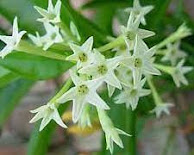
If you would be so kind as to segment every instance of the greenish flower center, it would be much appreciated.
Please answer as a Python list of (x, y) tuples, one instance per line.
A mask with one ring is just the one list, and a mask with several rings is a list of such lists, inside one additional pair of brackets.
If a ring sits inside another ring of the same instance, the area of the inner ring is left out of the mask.
[(132, 71), (130, 69), (126, 71), (126, 75), (131, 75), (132, 73)]
[(128, 31), (126, 35), (126, 37), (130, 40), (134, 40), (136, 35), (133, 31)]
[(86, 62), (88, 59), (87, 55), (83, 52), (81, 52), (78, 57), (80, 58), (78, 59), (82, 62)]
[(130, 93), (131, 96), (136, 96), (137, 94), (137, 90), (136, 89), (132, 89)]
[(99, 65), (97, 68), (98, 73), (102, 75), (106, 74), (108, 70), (106, 65)]
[(83, 85), (78, 86), (77, 91), (80, 95), (86, 95), (87, 94), (89, 90), (87, 86), (83, 84)]
[(134, 65), (134, 66), (138, 68), (142, 67), (142, 60), (139, 58), (135, 58)]
[(56, 33), (52, 33), (51, 38), (53, 40), (56, 38), (57, 34)]
[(50, 20), (53, 20), (56, 16), (54, 13), (50, 13), (48, 16), (49, 21)]
[(136, 16), (140, 14), (140, 11), (136, 9), (135, 11), (134, 9), (134, 13)]
[(176, 54), (176, 50), (174, 48), (171, 52), (172, 55), (175, 55)]

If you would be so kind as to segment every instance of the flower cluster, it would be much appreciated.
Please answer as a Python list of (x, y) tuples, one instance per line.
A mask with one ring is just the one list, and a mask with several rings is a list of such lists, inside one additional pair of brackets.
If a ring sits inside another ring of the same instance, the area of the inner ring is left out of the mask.
[[(74, 86), (63, 92), (62, 95), (55, 97), (45, 105), (37, 109), (30, 111), (36, 114), (30, 123), (36, 122), (41, 119), (40, 132), (52, 119), (61, 126), (65, 128), (67, 127), (62, 120), (57, 109), (60, 105), (69, 101), (73, 101), (72, 112), (72, 119), (74, 123), (78, 123), (81, 127), (92, 126), (90, 107), (92, 107), (97, 111), (100, 123), (105, 134), (107, 147), (112, 154), (114, 141), (118, 146), (123, 147), (119, 134), (130, 136), (130, 135), (121, 130), (114, 127), (113, 123), (106, 112), (106, 110), (111, 110), (109, 103), (102, 99), (99, 93), (99, 88), (107, 88), (109, 97), (113, 97), (116, 104), (125, 104), (127, 108), (133, 111), (138, 107), (139, 99), (152, 93), (155, 104), (155, 108), (151, 112), (156, 114), (159, 118), (163, 112), (169, 115), (169, 108), (174, 105), (170, 103), (164, 104), (157, 91), (154, 85), (153, 76), (157, 76), (161, 75), (161, 70), (171, 75), (176, 85), (179, 87), (181, 83), (188, 84), (184, 74), (192, 70), (193, 67), (183, 66), (186, 55), (179, 47), (181, 38), (190, 35), (189, 29), (183, 24), (176, 32), (159, 44), (151, 48), (149, 48), (144, 39), (152, 36), (156, 33), (139, 28), (141, 24), (146, 25), (145, 15), (149, 13), (153, 8), (153, 6), (141, 6), (138, 0), (134, 0), (133, 7), (124, 10), (130, 13), (127, 26), (121, 26), (121, 34), (111, 42), (106, 45), (105, 51), (102, 51), (103, 47), (97, 48), (93, 47), (94, 38), (91, 36), (80, 46), (81, 39), (78, 30), (72, 21), (68, 27), (61, 21), (60, 13), (62, 2), (58, 0), (54, 7), (52, 0), (49, 0), (47, 10), (43, 9), (39, 7), (35, 7), (42, 17), (38, 21), (42, 22), (47, 33), (41, 37), (37, 31), (35, 36), (29, 33), (28, 35), (31, 40), (37, 47), (42, 48), (46, 52), (55, 44), (67, 45), (74, 53), (65, 58), (68, 61), (74, 62), (75, 66), (70, 69), (69, 73)], [(14, 18), (13, 31), (12, 36), (0, 36), (0, 39), (8, 45), (1, 51), (0, 56), (4, 57), (12, 51), (18, 49), (22, 37), (26, 32), (24, 31), (18, 32), (17, 18)], [(161, 63), (167, 63), (164, 65), (155, 63), (155, 56), (162, 55)], [(110, 52), (112, 57), (108, 57), (101, 52), (106, 52)], [(119, 94), (114, 95), (115, 89), (119, 89)], [(147, 82), (150, 89), (144, 87)], [(167, 65), (169, 61), (170, 65)]]

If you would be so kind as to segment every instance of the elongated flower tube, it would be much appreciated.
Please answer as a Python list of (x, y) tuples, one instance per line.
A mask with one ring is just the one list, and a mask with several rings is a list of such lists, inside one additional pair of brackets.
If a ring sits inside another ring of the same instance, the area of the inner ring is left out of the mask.
[(105, 111), (99, 108), (97, 108), (99, 118), (102, 128), (105, 133), (107, 148), (108, 151), (109, 149), (112, 155), (113, 151), (113, 148), (114, 150), (113, 143), (114, 141), (119, 147), (123, 148), (123, 144), (121, 138), (120, 140), (119, 134), (125, 135), (128, 136), (132, 136), (119, 129), (114, 127), (114, 126), (111, 120), (108, 116)]
[(2, 57), (3, 58), (14, 50), (17, 50), (17, 48), (19, 44), (21, 39), (26, 32), (27, 31), (23, 31), (19, 32), (18, 28), (18, 24), (17, 17), (14, 18), (13, 27), (12, 36), (8, 36), (0, 35), (0, 40), (4, 42), (6, 45), (0, 52), (0, 57)]

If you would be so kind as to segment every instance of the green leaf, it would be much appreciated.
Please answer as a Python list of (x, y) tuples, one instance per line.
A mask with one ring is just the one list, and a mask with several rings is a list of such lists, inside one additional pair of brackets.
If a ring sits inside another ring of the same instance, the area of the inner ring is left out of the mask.
[(18, 15), (20, 28), (27, 30), (29, 32), (33, 32), (34, 30), (38, 31), (43, 30), (41, 24), (38, 22), (36, 22), (37, 17), (38, 19), (38, 14), (35, 9), (34, 9), (32, 4), (31, 1), (27, 0), (0, 0), (0, 14), (1, 14), (5, 17), (12, 23), (14, 17)]
[(53, 78), (60, 75), (69, 69), (73, 64), (69, 62), (61, 61), (50, 59), (43, 57), (39, 56), (35, 56), (24, 53), (16, 52), (18, 53), (13, 53), (9, 55), (4, 59), (0, 59), (0, 65), (8, 69), (13, 72), (18, 74), (26, 78), (36, 80), (43, 80)]
[(19, 78), (19, 76), (17, 74), (13, 73), (6, 69), (1, 66), (0, 67), (0, 88), (4, 87), (5, 86), (11, 82)]
[(20, 100), (28, 91), (34, 82), (33, 81), (25, 80), (24, 80), (21, 79), (14, 82), (9, 84), (9, 85), (5, 87), (0, 89), (0, 121), (0, 125), (1, 127), (12, 112), (17, 105), (18, 105)]

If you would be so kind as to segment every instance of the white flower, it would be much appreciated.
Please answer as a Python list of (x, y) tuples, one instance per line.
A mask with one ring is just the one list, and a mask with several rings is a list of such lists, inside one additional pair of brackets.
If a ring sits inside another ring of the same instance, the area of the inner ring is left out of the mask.
[(121, 85), (119, 80), (117, 78), (114, 72), (114, 71), (119, 64), (120, 60), (121, 62), (122, 57), (116, 57), (109, 59), (107, 59), (101, 54), (97, 51), (95, 51), (94, 56), (94, 62), (90, 65), (83, 68), (79, 70), (79, 73), (91, 75), (94, 78), (100, 78), (104, 81), (109, 85), (110, 85), (119, 89), (121, 89)]
[(77, 63), (77, 69), (81, 69), (79, 68), (89, 65), (93, 60), (92, 45), (93, 47), (93, 37), (88, 38), (81, 46), (75, 45), (77, 44), (70, 43), (70, 47), (73, 51), (75, 53), (66, 58), (68, 59), (66, 60), (69, 60), (76, 61)]
[(129, 85), (129, 87), (124, 87), (124, 89), (119, 95), (115, 97), (115, 103), (120, 104), (121, 104), (125, 103), (127, 108), (129, 108), (131, 105), (132, 110), (135, 110), (138, 104), (139, 98), (145, 96), (149, 95), (151, 92), (151, 91), (147, 89), (143, 89), (143, 87), (146, 81), (146, 78), (142, 79), (144, 80), (138, 82), (134, 85)]
[(156, 106), (153, 110), (149, 111), (152, 113), (156, 113), (156, 117), (159, 118), (163, 112), (167, 114), (167, 115), (171, 115), (170, 114), (169, 108), (173, 107), (174, 105), (170, 103), (159, 103), (161, 104), (156, 104)]
[(135, 43), (134, 52), (132, 56), (133, 57), (129, 57), (124, 60), (123, 59), (123, 64), (132, 69), (133, 73), (134, 82), (139, 81), (141, 78), (142, 74), (147, 75), (145, 74), (160, 75), (160, 71), (155, 68), (153, 62), (154, 61), (153, 56), (155, 53), (155, 47), (148, 49), (147, 45), (143, 42), (144, 41), (137, 36), (136, 35)]
[(41, 38), (38, 32), (36, 32), (36, 36), (35, 36), (31, 34), (28, 35), (28, 36), (36, 46), (41, 47), (45, 46), (44, 45), (44, 42), (42, 38), (42, 36)]
[(115, 142), (119, 147), (123, 148), (123, 144), (121, 138), (120, 140), (119, 134), (124, 134), (122, 135), (130, 136), (130, 135), (119, 129), (114, 127), (113, 123), (112, 122), (104, 110), (97, 108), (99, 118), (102, 128), (105, 133), (107, 148), (106, 146), (107, 151), (109, 149), (112, 155), (113, 151), (113, 142)]
[(127, 12), (133, 12), (133, 14), (134, 12), (136, 19), (138, 15), (142, 14), (141, 21), (142, 24), (145, 25), (146, 25), (146, 21), (144, 16), (150, 12), (154, 7), (150, 5), (151, 6), (148, 6), (142, 7), (140, 4), (139, 0), (134, 0), (133, 3), (133, 7), (131, 7), (124, 10)]
[(48, 23), (44, 23), (44, 26), (46, 31), (46, 35), (43, 36), (42, 39), (44, 46), (43, 45), (43, 50), (46, 50), (50, 47), (55, 43), (59, 43), (63, 42), (63, 39), (60, 33), (60, 31), (59, 27), (55, 26), (52, 25)]
[(33, 123), (41, 119), (42, 119), (39, 131), (42, 131), (47, 124), (52, 120), (53, 120), (62, 127), (64, 128), (68, 128), (67, 127), (63, 122), (58, 112), (57, 107), (55, 103), (49, 103), (47, 104), (42, 106), (34, 110), (29, 111), (32, 113), (37, 113), (30, 121), (30, 123)]
[(98, 87), (102, 84), (100, 79), (94, 80), (84, 81), (79, 78), (74, 71), (70, 70), (70, 75), (75, 85), (75, 87), (74, 87), (69, 90), (58, 99), (57, 102), (62, 103), (64, 103), (71, 100), (73, 101), (73, 108), (72, 110), (73, 122), (77, 122), (82, 114), (84, 107), (88, 103), (103, 109), (109, 109), (108, 105), (103, 101), (97, 93), (96, 91)]
[(142, 39), (144, 39), (152, 36), (156, 34), (154, 32), (142, 29), (139, 28), (139, 26), (141, 18), (142, 15), (140, 14), (135, 20), (135, 16), (133, 12), (131, 12), (128, 20), (127, 27), (123, 26), (121, 26), (121, 31), (123, 35), (125, 41), (128, 42), (130, 49), (131, 50), (133, 49), (134, 45), (134, 43), (136, 35)]
[(128, 86), (132, 85), (133, 81), (133, 77), (132, 70), (128, 67), (127, 67), (122, 64), (121, 64), (116, 68), (115, 73), (117, 77), (121, 83), (122, 84), (126, 86)]
[(175, 44), (168, 44), (167, 46), (167, 50), (165, 50), (165, 54), (163, 58), (162, 57), (162, 61), (170, 61), (173, 66), (176, 65), (177, 61), (181, 58), (185, 58), (183, 57), (187, 56), (185, 52), (180, 49), (180, 41), (177, 42), (173, 43)]
[(182, 60), (181, 60), (173, 70), (172, 69), (171, 75), (177, 87), (180, 87), (181, 83), (185, 84), (183, 85), (188, 85), (188, 82), (184, 75), (185, 74), (189, 72), (193, 69), (193, 67), (185, 66), (183, 66), (183, 65), (185, 61), (184, 59)]
[(60, 18), (61, 2), (62, 1), (58, 0), (54, 8), (54, 5), (53, 7), (52, 0), (49, 0), (48, 2), (48, 6), (47, 10), (41, 8), (37, 6), (35, 6), (35, 9), (44, 17), (40, 19), (37, 20), (42, 22), (44, 23), (47, 22), (55, 23), (53, 24), (58, 23), (61, 21)]
[(23, 31), (19, 32), (18, 30), (18, 26), (17, 17), (15, 17), (14, 20), (13, 25), (13, 29), (12, 36), (8, 36), (0, 35), (0, 40), (1, 40), (7, 45), (1, 50), (0, 55), (0, 57), (4, 58), (7, 54), (11, 53), (13, 50), (17, 50), (18, 44), (20, 43), (21, 39), (26, 32), (27, 31)]

